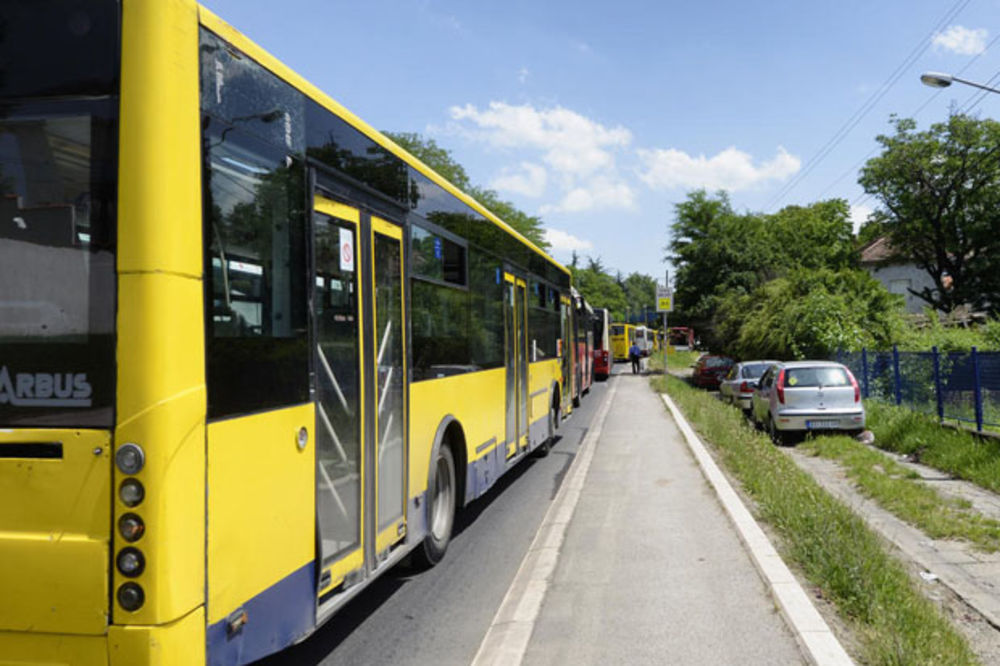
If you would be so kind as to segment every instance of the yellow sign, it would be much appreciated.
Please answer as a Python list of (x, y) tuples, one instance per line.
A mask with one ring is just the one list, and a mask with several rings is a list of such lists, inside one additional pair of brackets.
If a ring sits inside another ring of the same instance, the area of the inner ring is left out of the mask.
[(657, 297), (657, 312), (670, 312), (672, 309), (672, 297), (669, 296), (665, 297)]

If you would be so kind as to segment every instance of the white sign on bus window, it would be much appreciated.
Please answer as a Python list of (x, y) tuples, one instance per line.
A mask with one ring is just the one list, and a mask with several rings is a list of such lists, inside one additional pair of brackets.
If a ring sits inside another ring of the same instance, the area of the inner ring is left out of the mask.
[(349, 229), (340, 228), (340, 271), (353, 272), (355, 263), (354, 240), (353, 231)]

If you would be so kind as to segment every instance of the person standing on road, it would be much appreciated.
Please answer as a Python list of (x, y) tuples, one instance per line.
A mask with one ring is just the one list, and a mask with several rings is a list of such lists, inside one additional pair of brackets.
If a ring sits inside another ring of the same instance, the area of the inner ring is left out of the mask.
[(636, 341), (633, 343), (629, 350), (629, 357), (631, 361), (633, 374), (637, 374), (640, 370), (641, 365), (641, 350)]

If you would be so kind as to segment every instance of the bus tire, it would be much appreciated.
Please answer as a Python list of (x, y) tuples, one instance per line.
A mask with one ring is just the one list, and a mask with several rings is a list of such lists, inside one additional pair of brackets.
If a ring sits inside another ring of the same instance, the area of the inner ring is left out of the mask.
[(558, 399), (554, 398), (548, 415), (547, 424), (547, 438), (540, 444), (536, 450), (538, 457), (546, 457), (554, 444), (556, 432), (559, 422), (560, 407)]
[(452, 535), (457, 504), (457, 482), (455, 461), (450, 446), (443, 444), (438, 450), (437, 458), (433, 467), (433, 477), (428, 479), (427, 520), (427, 532), (421, 544), (414, 550), (411, 562), (418, 568), (424, 569), (432, 567), (444, 557)]

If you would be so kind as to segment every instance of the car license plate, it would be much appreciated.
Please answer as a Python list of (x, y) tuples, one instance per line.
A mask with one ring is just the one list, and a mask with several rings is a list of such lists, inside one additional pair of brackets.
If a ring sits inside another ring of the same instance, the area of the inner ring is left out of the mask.
[(813, 420), (805, 422), (807, 429), (834, 429), (839, 427), (839, 421), (835, 420)]

